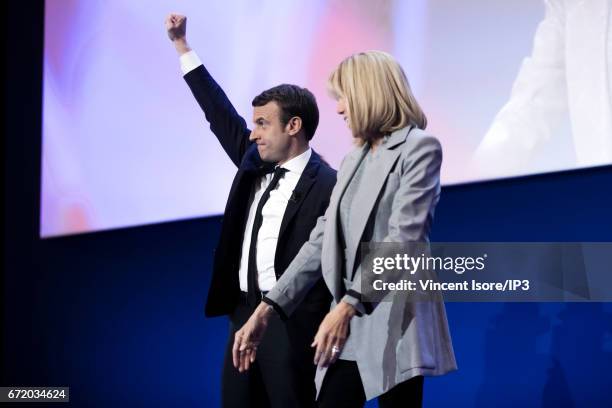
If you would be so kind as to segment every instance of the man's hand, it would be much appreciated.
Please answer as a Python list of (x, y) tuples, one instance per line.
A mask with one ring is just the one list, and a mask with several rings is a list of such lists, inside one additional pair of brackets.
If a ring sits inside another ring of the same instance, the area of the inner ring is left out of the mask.
[(181, 55), (191, 50), (187, 42), (186, 37), (186, 29), (187, 17), (179, 14), (171, 13), (166, 17), (165, 24), (168, 36), (175, 46), (179, 55)]
[(257, 348), (261, 341), (267, 327), (270, 316), (273, 312), (273, 308), (267, 304), (262, 302), (255, 310), (243, 327), (235, 333), (234, 342), (232, 350), (233, 364), (241, 373), (249, 369), (251, 364), (255, 361)]
[(316, 347), (314, 362), (322, 367), (326, 367), (336, 361), (345, 343), (348, 336), (349, 322), (356, 312), (353, 306), (345, 302), (341, 302), (329, 312), (323, 320), (320, 325), (311, 347)]

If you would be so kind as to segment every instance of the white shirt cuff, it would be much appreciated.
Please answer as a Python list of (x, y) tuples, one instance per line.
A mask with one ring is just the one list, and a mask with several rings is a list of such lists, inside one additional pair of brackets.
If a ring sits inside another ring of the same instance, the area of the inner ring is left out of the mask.
[(199, 66), (203, 64), (202, 63), (195, 51), (192, 50), (186, 53), (185, 53), (180, 56), (180, 64), (183, 75), (185, 75)]

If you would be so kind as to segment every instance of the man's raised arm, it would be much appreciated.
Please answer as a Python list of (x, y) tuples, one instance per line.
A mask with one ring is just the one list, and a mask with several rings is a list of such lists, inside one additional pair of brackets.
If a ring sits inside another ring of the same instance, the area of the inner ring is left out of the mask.
[(205, 115), (211, 129), (234, 164), (238, 167), (250, 143), (249, 138), (250, 132), (244, 119), (236, 111), (224, 92), (203, 65), (194, 51), (189, 47), (186, 37), (186, 24), (187, 20), (185, 16), (173, 13), (166, 17), (165, 26), (169, 37), (175, 47), (180, 58), (184, 78)]

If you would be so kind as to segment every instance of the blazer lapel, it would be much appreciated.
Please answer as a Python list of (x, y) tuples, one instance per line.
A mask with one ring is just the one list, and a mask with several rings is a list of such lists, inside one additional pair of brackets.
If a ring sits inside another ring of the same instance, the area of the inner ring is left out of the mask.
[(375, 159), (368, 171), (364, 173), (361, 183), (369, 188), (361, 188), (354, 198), (355, 207), (354, 205), (351, 215), (352, 222), (349, 228), (349, 236), (347, 242), (347, 274), (350, 274), (351, 279), (358, 247), (371, 214), (375, 206), (381, 191), (392, 168), (402, 152), (398, 149), (393, 148), (404, 142), (408, 134), (409, 128), (403, 128), (393, 133), (385, 145), (379, 145), (379, 157)]
[(361, 148), (357, 149), (350, 153), (350, 155), (346, 157), (346, 161), (344, 165), (345, 169), (343, 169), (342, 173), (342, 177), (338, 179), (337, 183), (338, 185), (338, 194), (334, 199), (339, 200), (342, 196), (363, 157), (367, 154), (369, 145), (365, 143)]
[(363, 156), (367, 153), (367, 144), (359, 148), (354, 150), (346, 156), (339, 172), (336, 186), (330, 199), (329, 207), (331, 210), (329, 218), (326, 222), (325, 231), (323, 239), (323, 251), (324, 257), (322, 257), (323, 277), (330, 291), (338, 302), (343, 293), (342, 275), (339, 271), (341, 259), (341, 249), (339, 244), (338, 221), (338, 215), (339, 201), (350, 180)]

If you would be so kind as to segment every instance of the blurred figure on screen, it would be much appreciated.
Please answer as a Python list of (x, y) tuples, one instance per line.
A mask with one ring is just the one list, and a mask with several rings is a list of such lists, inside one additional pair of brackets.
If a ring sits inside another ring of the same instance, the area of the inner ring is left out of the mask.
[[(592, 166), (612, 163), (612, 0), (545, 0), (545, 18), (540, 23), (536, 32), (531, 56), (524, 60), (513, 87), (510, 99), (497, 115), (487, 133), (476, 150), (470, 168), (477, 177), (492, 177), (518, 175), (538, 171), (550, 171), (562, 168)], [(561, 136), (569, 119), (572, 134), (567, 143), (574, 143), (569, 158), (556, 157), (552, 145), (565, 142)]]
[(251, 361), (251, 350), (243, 350), (241, 364), (232, 359), (233, 336), (273, 287), (304, 243), (327, 207), (337, 174), (309, 145), (318, 125), (319, 113), (314, 95), (308, 90), (295, 85), (283, 84), (264, 91), (253, 99), (253, 131), (248, 128), (245, 120), (237, 113), (225, 94), (188, 44), (186, 38), (186, 16), (170, 13), (165, 22), (167, 32), (179, 55), (184, 78), (205, 115), (214, 134), (237, 169), (225, 210), (219, 242), (215, 252), (212, 276), (205, 312), (208, 317), (229, 315), (230, 326), (222, 376), (221, 398), (223, 407), (270, 407), (274, 408), (299, 407), (310, 408), (315, 406), (314, 366), (312, 362), (314, 355), (309, 343), (328, 309), (331, 296), (320, 278), (309, 287), (303, 304), (292, 317), (282, 321), (278, 316), (268, 321), (269, 335), (258, 344), (259, 361)]

